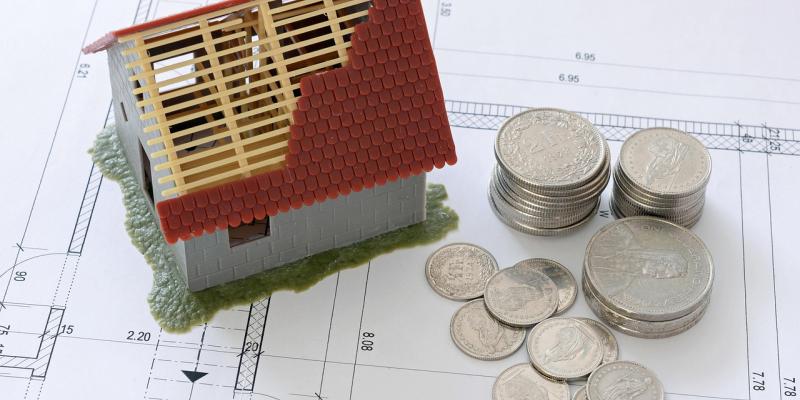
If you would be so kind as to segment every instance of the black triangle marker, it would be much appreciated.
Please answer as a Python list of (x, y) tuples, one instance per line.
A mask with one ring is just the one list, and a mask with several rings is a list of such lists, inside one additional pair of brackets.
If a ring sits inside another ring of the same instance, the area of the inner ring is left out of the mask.
[(193, 383), (205, 376), (208, 374), (206, 372), (202, 372), (186, 370), (182, 370), (183, 374), (189, 379), (189, 381)]

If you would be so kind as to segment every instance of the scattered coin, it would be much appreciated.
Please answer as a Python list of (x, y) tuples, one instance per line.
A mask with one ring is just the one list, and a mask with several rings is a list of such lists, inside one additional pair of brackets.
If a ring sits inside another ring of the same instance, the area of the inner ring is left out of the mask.
[(713, 262), (704, 242), (688, 229), (661, 219), (649, 217), (632, 217), (612, 222), (600, 229), (591, 239), (586, 251), (584, 274), (585, 285), (591, 289), (601, 303), (617, 313), (629, 318), (646, 321), (669, 321), (685, 316), (704, 304), (711, 289), (713, 281)]
[(609, 363), (615, 361), (617, 361), (619, 352), (618, 342), (613, 334), (608, 327), (597, 321), (589, 318), (575, 318), (585, 323), (594, 330), (598, 337), (604, 338), (604, 349), (602, 361), (603, 364)]
[(435, 251), (428, 259), (426, 265), (426, 276), (430, 285), (438, 294), (449, 299), (458, 300), (469, 300), (483, 296), (487, 282), (498, 269), (497, 263), (493, 256), (486, 250), (475, 245), (463, 243), (458, 243), (445, 246)]
[(556, 285), (558, 289), (558, 307), (553, 315), (558, 315), (569, 309), (574, 303), (577, 297), (578, 288), (576, 280), (570, 270), (563, 265), (555, 261), (542, 258), (532, 258), (518, 262), (514, 267), (523, 265), (535, 268), (545, 273)]
[(668, 128), (650, 128), (636, 132), (624, 142), (614, 173), (614, 188), (611, 208), (619, 218), (641, 215), (657, 216), (678, 224), (689, 227), (695, 224), (702, 214), (706, 187), (710, 178), (711, 168), (710, 154), (702, 143), (694, 137), (679, 130)]
[(492, 389), (492, 400), (524, 400), (531, 399), (554, 400), (568, 400), (570, 396), (569, 386), (564, 382), (554, 381), (541, 376), (529, 363), (515, 365), (502, 372), (498, 377)]
[(517, 266), (501, 270), (490, 279), (487, 285), (484, 300), (488, 310), (493, 316), (502, 322), (512, 326), (523, 327), (529, 327), (551, 316), (555, 311), (558, 305), (558, 290), (556, 285), (549, 277), (539, 270), (525, 266)]
[(628, 361), (618, 361), (606, 364), (598, 368), (590, 375), (586, 387), (587, 398), (593, 400), (620, 400), (624, 399), (639, 400), (664, 400), (664, 391), (661, 382), (652, 371), (636, 363)]
[(588, 398), (586, 392), (586, 386), (581, 386), (575, 393), (573, 397), (572, 396), (572, 400), (588, 400)]
[(504, 358), (514, 353), (523, 343), (525, 339), (525, 329), (512, 327), (499, 322), (490, 315), (482, 299), (477, 299), (466, 303), (454, 314), (451, 320), (451, 336), (456, 346), (466, 354), (472, 357), (483, 360), (496, 360)]
[(578, 379), (589, 374), (602, 363), (603, 355), (603, 338), (596, 335), (595, 331), (586, 324), (578, 320), (571, 318), (558, 317), (545, 320), (535, 326), (530, 332), (527, 343), (527, 349), (534, 367), (546, 376), (556, 379)]
[(511, 117), (499, 129), (495, 144), (496, 167), (490, 183), (489, 198), (492, 209), (502, 222), (519, 231), (533, 235), (550, 236), (568, 233), (580, 227), (594, 216), (600, 196), (610, 179), (610, 151), (604, 137), (589, 121), (574, 113), (556, 109), (542, 108), (528, 110)]

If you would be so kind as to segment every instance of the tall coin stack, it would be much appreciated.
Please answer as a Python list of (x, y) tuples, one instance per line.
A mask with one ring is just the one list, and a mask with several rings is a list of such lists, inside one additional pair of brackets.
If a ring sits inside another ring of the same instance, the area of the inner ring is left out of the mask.
[(586, 251), (583, 275), (583, 289), (588, 305), (598, 317), (612, 327), (629, 335), (646, 338), (662, 338), (676, 335), (689, 329), (701, 319), (709, 303), (713, 279), (713, 262), (710, 254), (702, 240), (689, 230), (679, 225), (654, 217), (631, 217), (614, 221), (600, 229), (591, 239)]
[(590, 220), (598, 208), (600, 195), (608, 183), (610, 175), (610, 153), (605, 138), (589, 121), (576, 114), (562, 110), (541, 108), (528, 110), (513, 116), (503, 124), (498, 133), (495, 144), (495, 155), (497, 162), (489, 187), (489, 199), (493, 210), (500, 220), (516, 230), (533, 235), (548, 236), (570, 232)]
[(667, 128), (651, 128), (638, 131), (624, 142), (614, 173), (614, 186), (611, 208), (615, 215), (621, 218), (640, 215), (648, 215), (660, 217), (683, 226), (691, 227), (700, 219), (705, 201), (705, 189), (710, 178), (711, 160), (709, 153), (702, 143), (695, 138), (679, 130)]

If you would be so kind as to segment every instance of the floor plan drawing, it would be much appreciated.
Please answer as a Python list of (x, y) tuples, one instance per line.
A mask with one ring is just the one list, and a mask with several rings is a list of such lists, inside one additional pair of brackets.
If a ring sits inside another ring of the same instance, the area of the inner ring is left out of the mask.
[[(704, 216), (693, 230), (707, 242), (719, 271), (707, 315), (694, 329), (670, 339), (644, 341), (617, 333), (622, 358), (641, 362), (659, 374), (670, 399), (769, 400), (794, 398), (793, 383), (800, 377), (800, 330), (794, 322), (799, 304), (793, 292), (800, 282), (796, 266), (797, 182), (800, 166), (800, 61), (773, 62), (790, 39), (759, 46), (777, 33), (768, 25), (737, 44), (764, 62), (742, 62), (734, 44), (716, 44), (716, 36), (696, 45), (707, 53), (679, 47), (691, 40), (654, 29), (633, 40), (626, 31), (613, 29), (604, 34), (626, 50), (647, 43), (639, 53), (623, 51), (592, 38), (594, 18), (615, 18), (613, 10), (580, 9), (577, 4), (535, 5), (513, 0), (498, 1), (497, 9), (485, 10), (479, 2), (432, 0), (424, 2), (459, 159), (455, 167), (430, 174), (429, 181), (446, 184), (448, 202), (461, 216), (459, 228), (439, 243), (391, 252), (357, 268), (345, 270), (300, 293), (285, 292), (225, 310), (186, 333), (164, 332), (150, 315), (147, 300), (153, 274), (125, 233), (123, 198), (116, 183), (105, 179), (86, 154), (98, 130), (113, 123), (105, 54), (81, 55), (84, 43), (111, 30), (207, 4), (201, 0), (76, 0), (67, 5), (17, 2), (22, 14), (47, 9), (41, 35), (19, 20), (0, 28), (5, 37), (29, 34), (39, 47), (9, 42), (10, 49), (26, 60), (48, 52), (50, 66), (4, 64), (0, 88), (16, 95), (0, 101), (9, 126), (2, 136), (7, 147), (0, 171), (0, 203), (6, 212), (0, 245), (0, 398), (14, 400), (89, 399), (197, 400), (227, 398), (246, 400), (488, 399), (496, 376), (505, 368), (528, 359), (522, 349), (506, 360), (487, 362), (470, 359), (452, 345), (447, 326), (459, 304), (435, 295), (422, 273), (427, 256), (444, 243), (473, 242), (493, 252), (502, 268), (528, 257), (547, 257), (565, 264), (579, 278), (584, 248), (592, 234), (611, 219), (607, 192), (596, 217), (582, 230), (561, 238), (533, 238), (510, 230), (491, 213), (486, 194), (493, 161), (494, 133), (506, 118), (529, 107), (550, 106), (575, 110), (595, 124), (609, 140), (614, 159), (623, 139), (639, 129), (665, 125), (693, 134), (709, 148), (714, 163)], [(509, 41), (510, 37), (537, 38), (554, 23), (525, 24), (524, 15), (570, 13), (577, 25), (544, 41)], [(743, 20), (750, 6), (738, 1), (724, 12), (729, 21), (708, 22), (723, 33)], [(789, 3), (773, 5), (780, 18), (800, 17), (798, 6)], [(628, 11), (642, 19), (674, 11), (634, 6)], [(581, 295), (567, 316), (594, 317)], [(39, 75), (37, 90), (23, 90), (21, 81)], [(697, 22), (693, 17), (681, 22), (671, 16), (679, 31)], [(501, 15), (508, 22), (487, 35)], [(785, 26), (787, 36), (797, 36), (799, 28)], [(499, 12), (504, 8), (526, 11), (507, 15)], [(682, 57), (666, 58), (665, 52), (681, 52)], [(633, 21), (630, 29), (642, 29), (643, 23)]]

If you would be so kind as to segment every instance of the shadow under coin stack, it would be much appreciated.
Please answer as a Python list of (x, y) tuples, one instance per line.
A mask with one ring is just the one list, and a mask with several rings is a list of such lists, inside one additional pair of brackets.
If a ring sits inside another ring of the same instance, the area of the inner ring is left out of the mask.
[(532, 109), (515, 115), (505, 122), (498, 132), (495, 144), (495, 155), (497, 162), (489, 187), (489, 198), (493, 211), (504, 223), (517, 230), (531, 235), (549, 236), (567, 233), (581, 226), (591, 219), (599, 206), (599, 197), (610, 179), (610, 155), (609, 148), (603, 136), (589, 121), (574, 113), (556, 109)]
[(686, 227), (691, 227), (700, 219), (705, 201), (705, 190), (710, 177), (711, 167), (711, 159), (707, 150), (699, 140), (679, 130), (667, 128), (651, 128), (636, 132), (624, 142), (614, 173), (614, 186), (611, 208), (615, 215), (621, 218), (640, 215), (656, 216)]
[(662, 338), (676, 335), (689, 329), (701, 319), (709, 303), (713, 280), (713, 261), (703, 241), (688, 229), (661, 219), (650, 217), (632, 217), (615, 221), (603, 227), (592, 237), (586, 251), (583, 274), (583, 289), (588, 305), (597, 316), (613, 328), (630, 335), (645, 338)]

